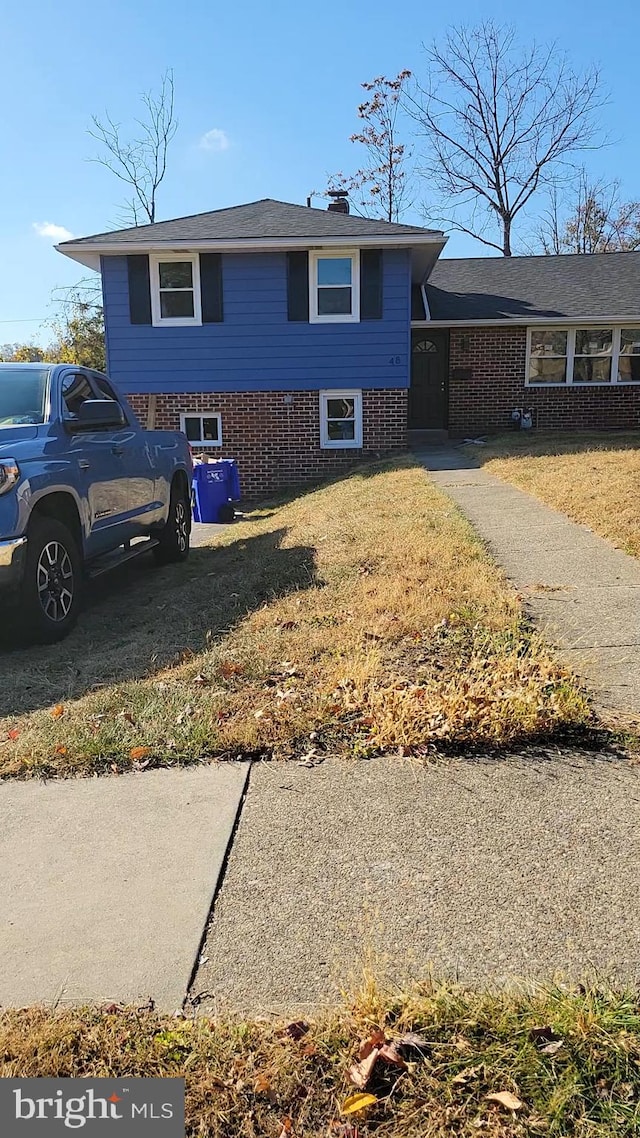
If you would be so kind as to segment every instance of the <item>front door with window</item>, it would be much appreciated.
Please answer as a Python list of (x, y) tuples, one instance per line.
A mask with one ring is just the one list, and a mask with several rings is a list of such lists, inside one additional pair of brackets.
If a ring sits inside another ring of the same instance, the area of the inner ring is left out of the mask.
[(410, 430), (445, 430), (448, 425), (448, 331), (422, 329), (412, 331), (412, 355), (408, 426)]

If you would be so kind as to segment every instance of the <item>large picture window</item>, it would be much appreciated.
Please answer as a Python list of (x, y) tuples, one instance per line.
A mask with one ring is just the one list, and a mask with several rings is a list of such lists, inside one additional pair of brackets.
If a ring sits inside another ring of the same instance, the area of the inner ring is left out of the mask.
[(635, 328), (586, 326), (579, 328), (533, 328), (528, 330), (527, 347), (527, 371), (526, 382), (528, 386), (562, 385), (583, 386), (604, 385), (640, 382), (640, 327)]

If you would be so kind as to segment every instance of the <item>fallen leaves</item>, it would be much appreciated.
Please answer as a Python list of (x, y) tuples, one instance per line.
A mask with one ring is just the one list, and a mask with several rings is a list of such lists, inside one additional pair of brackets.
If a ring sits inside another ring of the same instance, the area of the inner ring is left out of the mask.
[(7, 736), (10, 741), (14, 741), (18, 739), (20, 735), (20, 731), (17, 728), (13, 728), (8, 731)]
[(523, 1104), (521, 1100), (515, 1095), (508, 1091), (503, 1091), (499, 1092), (493, 1092), (484, 1096), (486, 1100), (497, 1104), (505, 1109), (515, 1112), (522, 1108)]
[(138, 762), (143, 759), (147, 758), (151, 753), (151, 749), (146, 746), (134, 746), (130, 751), (130, 757), (134, 762)]
[(348, 1077), (352, 1084), (360, 1089), (365, 1090), (379, 1062), (395, 1068), (402, 1072), (408, 1070), (408, 1064), (402, 1053), (403, 1049), (422, 1052), (427, 1045), (427, 1041), (415, 1033), (407, 1033), (395, 1039), (388, 1039), (382, 1029), (376, 1028), (368, 1038), (361, 1040), (356, 1061), (349, 1068)]
[(355, 1093), (347, 1097), (341, 1107), (341, 1113), (347, 1115), (357, 1113), (373, 1105), (378, 1101), (375, 1095), (368, 1093)]
[(64, 715), (65, 709), (63, 704), (59, 703), (54, 706), (51, 710), (50, 714), (53, 719), (59, 719)]

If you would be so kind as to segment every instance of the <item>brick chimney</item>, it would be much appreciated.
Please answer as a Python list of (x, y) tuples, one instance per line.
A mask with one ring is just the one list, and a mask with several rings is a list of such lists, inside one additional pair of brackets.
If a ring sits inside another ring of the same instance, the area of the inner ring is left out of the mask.
[(350, 208), (346, 190), (328, 190), (328, 196), (332, 199), (327, 207), (327, 211), (345, 214), (349, 214)]

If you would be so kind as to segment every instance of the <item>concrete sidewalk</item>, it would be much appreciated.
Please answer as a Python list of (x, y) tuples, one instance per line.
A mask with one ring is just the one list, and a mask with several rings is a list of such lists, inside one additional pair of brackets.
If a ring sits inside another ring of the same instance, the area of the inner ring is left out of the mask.
[(184, 1000), (245, 785), (249, 764), (226, 764), (89, 779), (0, 783), (0, 1006), (19, 1006), (33, 1003), (127, 1001), (142, 1002), (151, 996), (162, 1011), (176, 1011)]
[(464, 982), (498, 984), (565, 974), (584, 979), (596, 972), (621, 980), (640, 981), (640, 866), (637, 837), (640, 826), (640, 771), (621, 760), (550, 751), (502, 760), (448, 760), (425, 767), (394, 757), (361, 762), (330, 760), (313, 769), (271, 763), (255, 765), (225, 878), (213, 915), (192, 997), (202, 1012), (211, 1013), (229, 1007), (250, 1012), (303, 1013), (338, 999), (341, 987), (359, 981), (369, 953), (379, 975), (399, 980), (424, 977), (429, 969)]
[(477, 466), (462, 451), (452, 446), (416, 451), (436, 483), (457, 503), (512, 581), (523, 594), (526, 606), (536, 623), (559, 648), (563, 658), (576, 674), (584, 678), (602, 712), (634, 717), (640, 715), (640, 561), (621, 552), (587, 528)]

